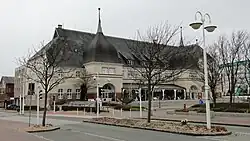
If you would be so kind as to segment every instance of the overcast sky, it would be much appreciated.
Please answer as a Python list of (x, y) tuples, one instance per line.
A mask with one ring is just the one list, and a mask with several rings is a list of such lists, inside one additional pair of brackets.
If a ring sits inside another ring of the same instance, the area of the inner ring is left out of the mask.
[(250, 0), (0, 0), (0, 46), (1, 51), (0, 60), (0, 76), (7, 75), (14, 75), (14, 70), (18, 65), (16, 62), (16, 58), (26, 55), (28, 50), (34, 46), (38, 46), (41, 41), (47, 42), (52, 39), (55, 27), (59, 24), (63, 24), (64, 28), (75, 29), (88, 32), (96, 32), (97, 22), (97, 8), (100, 7), (102, 11), (102, 25), (104, 34), (114, 36), (130, 38), (134, 38), (136, 30), (145, 30), (149, 27), (167, 21), (171, 24), (176, 25), (182, 23), (184, 31), (185, 41), (195, 42), (195, 38), (201, 38), (201, 30), (195, 32), (187, 25), (194, 20), (194, 15), (197, 10), (204, 12), (208, 12), (212, 18), (212, 22), (218, 26), (218, 28), (213, 34), (207, 34), (207, 42), (212, 43), (221, 34), (225, 34), (229, 35), (233, 31), (242, 29), (250, 31), (250, 21), (249, 17), (250, 9), (249, 10)]

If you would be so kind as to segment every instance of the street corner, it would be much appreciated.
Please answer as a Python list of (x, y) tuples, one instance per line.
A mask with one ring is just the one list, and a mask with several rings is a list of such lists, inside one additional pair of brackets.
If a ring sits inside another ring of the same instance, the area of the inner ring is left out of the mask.
[(54, 126), (50, 124), (48, 124), (44, 126), (40, 125), (34, 125), (27, 128), (23, 128), (23, 131), (30, 133), (46, 132), (48, 132), (53, 131), (58, 130), (61, 128), (58, 126)]

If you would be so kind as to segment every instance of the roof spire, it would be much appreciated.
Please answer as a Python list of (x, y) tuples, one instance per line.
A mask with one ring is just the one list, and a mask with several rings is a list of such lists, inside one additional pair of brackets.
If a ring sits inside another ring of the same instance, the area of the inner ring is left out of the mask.
[(183, 39), (182, 32), (182, 27), (180, 27), (181, 32), (180, 33), (180, 47), (184, 47)]
[(100, 8), (98, 8), (98, 17), (99, 21), (98, 22), (98, 26), (97, 33), (102, 33), (101, 21), (100, 14)]

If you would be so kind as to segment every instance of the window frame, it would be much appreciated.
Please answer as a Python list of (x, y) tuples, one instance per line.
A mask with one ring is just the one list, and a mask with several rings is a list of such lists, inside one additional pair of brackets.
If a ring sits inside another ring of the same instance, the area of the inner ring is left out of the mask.
[(63, 99), (63, 89), (58, 89), (58, 99)]
[(76, 77), (80, 77), (80, 71), (76, 71), (75, 74)]
[[(81, 89), (76, 89), (76, 99), (80, 99), (81, 97)], [(79, 91), (78, 92), (78, 90), (79, 90)]]
[(67, 99), (72, 99), (72, 89), (67, 89)]

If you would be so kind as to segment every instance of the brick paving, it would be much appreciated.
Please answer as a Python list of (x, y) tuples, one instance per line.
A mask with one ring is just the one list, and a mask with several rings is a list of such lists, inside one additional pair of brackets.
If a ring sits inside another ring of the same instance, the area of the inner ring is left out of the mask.
[(44, 139), (36, 137), (31, 134), (29, 134), (23, 131), (22, 129), (23, 129), (29, 125), (24, 123), (11, 121), (4, 120), (0, 120), (0, 140), (3, 141), (45, 141)]

